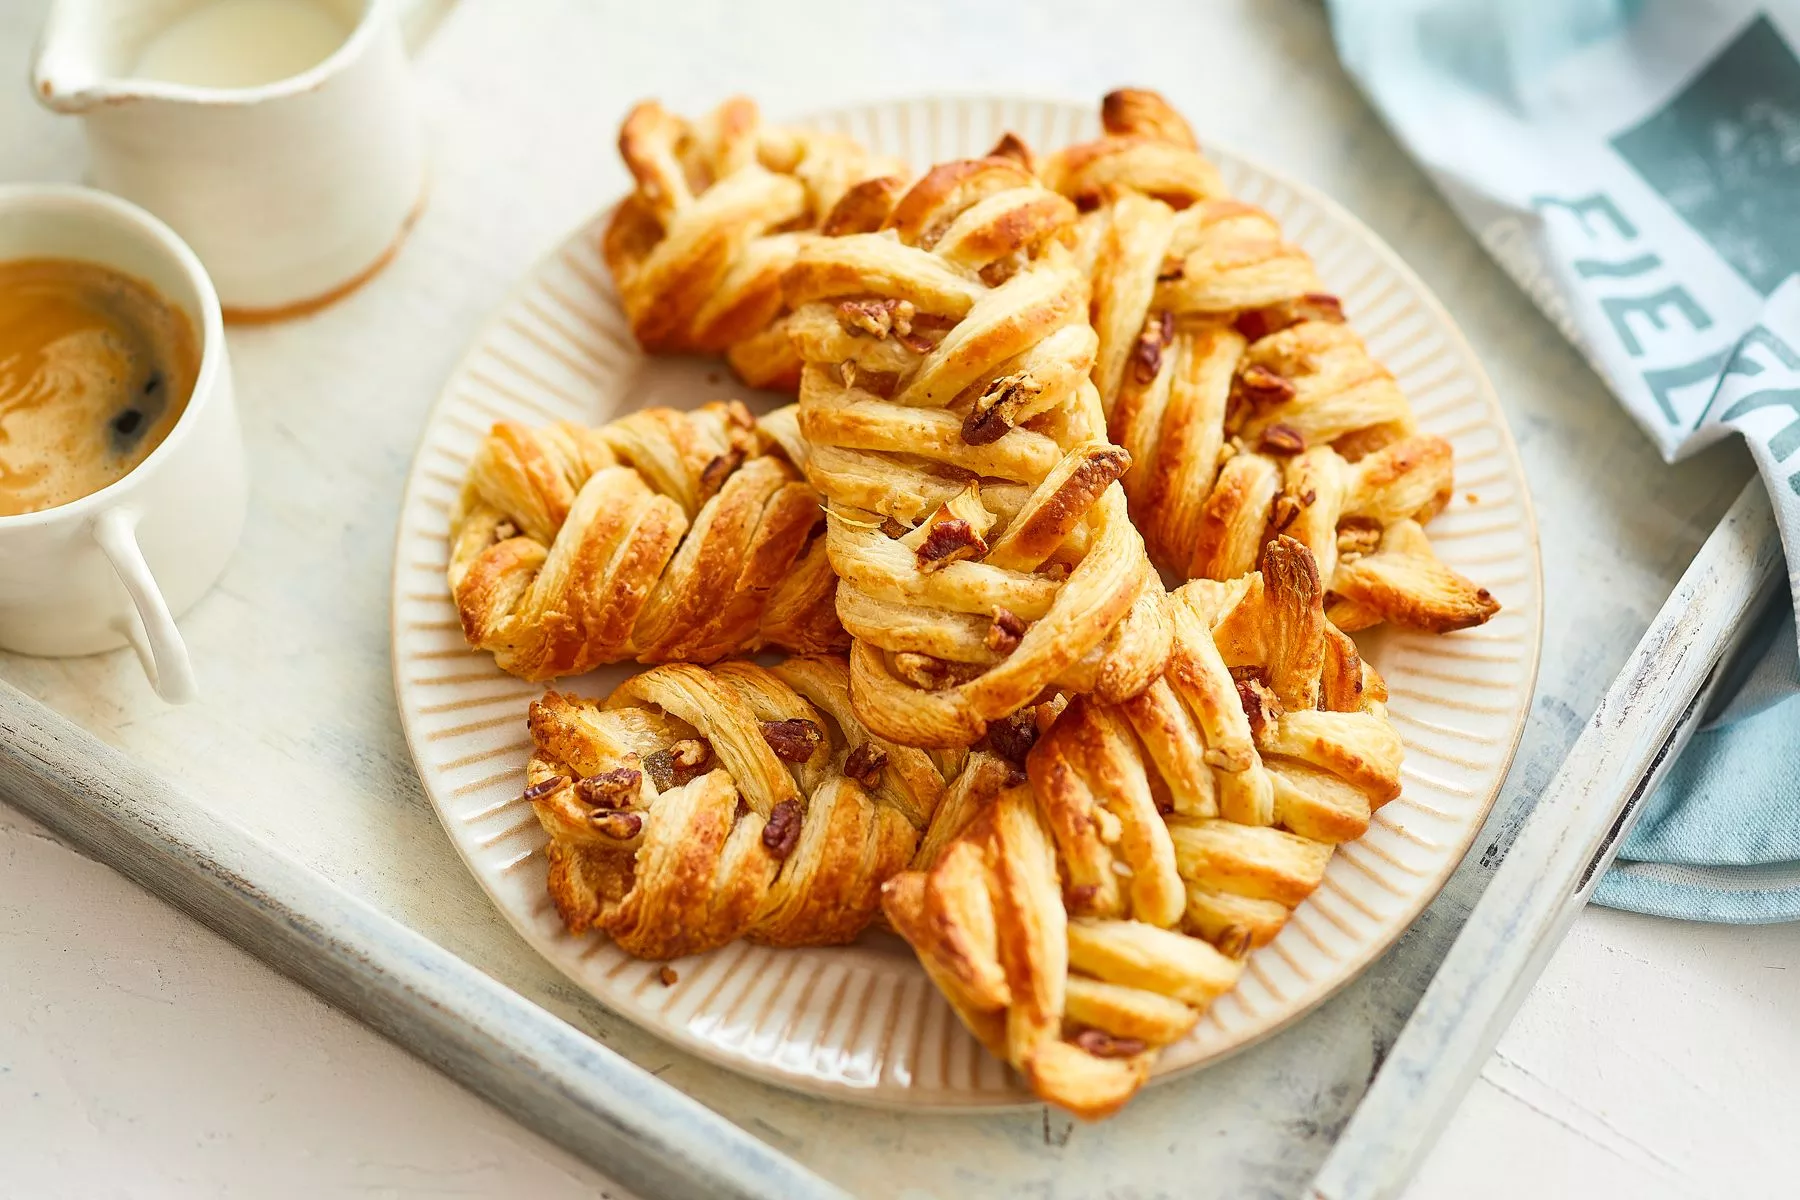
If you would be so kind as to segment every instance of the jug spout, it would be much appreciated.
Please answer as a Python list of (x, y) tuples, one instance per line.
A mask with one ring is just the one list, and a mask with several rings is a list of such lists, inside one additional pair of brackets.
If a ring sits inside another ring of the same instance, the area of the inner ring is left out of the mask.
[(39, 102), (53, 111), (78, 114), (136, 97), (128, 75), (144, 32), (174, 4), (156, 1), (110, 6), (103, 0), (55, 0), (51, 7), (32, 62), (32, 89)]

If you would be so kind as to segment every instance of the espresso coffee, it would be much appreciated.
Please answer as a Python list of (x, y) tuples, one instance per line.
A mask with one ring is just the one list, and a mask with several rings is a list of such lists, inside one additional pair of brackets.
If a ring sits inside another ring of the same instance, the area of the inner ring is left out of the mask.
[(0, 516), (51, 509), (102, 489), (129, 473), (162, 443), (179, 419), (195, 387), (200, 356), (196, 332), (186, 314), (142, 280), (97, 264), (65, 259), (26, 259), (0, 263)]

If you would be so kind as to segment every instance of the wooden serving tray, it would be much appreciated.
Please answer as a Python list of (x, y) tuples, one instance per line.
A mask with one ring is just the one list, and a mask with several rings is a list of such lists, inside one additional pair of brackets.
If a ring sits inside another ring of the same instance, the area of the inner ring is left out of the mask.
[[(945, 1116), (852, 1109), (751, 1082), (667, 1047), (584, 997), (514, 935), (466, 872), (419, 789), (397, 722), (387, 639), (390, 570), (403, 480), (426, 412), (461, 352), (514, 278), (625, 180), (609, 152), (614, 123), (632, 99), (657, 91), (682, 110), (717, 100), (720, 83), (629, 46), (679, 45), (682, 63), (733, 62), (731, 81), (783, 115), (867, 97), (869, 72), (814, 46), (809, 72), (791, 58), (745, 61), (725, 18), (649, 6), (625, 15), (565, 5), (554, 22), (512, 22), (501, 0), (463, 0), (419, 60), (437, 156), (431, 205), (396, 261), (362, 292), (304, 322), (229, 334), (253, 466), (253, 495), (244, 543), (219, 587), (181, 622), (200, 672), (201, 702), (175, 710), (154, 699), (129, 653), (59, 661), (0, 656), (0, 794), (646, 1195), (983, 1194), (1097, 1194), (1125, 1180), (1142, 1193), (1182, 1192), (1203, 1176), (1222, 1194), (1296, 1194), (1318, 1168), (1529, 809), (1687, 562), (1747, 476), (1747, 461), (1732, 449), (1667, 469), (1580, 362), (1449, 214), (1330, 63), (1322, 16), (1309, 6), (1240, 12), (1169, 9), (1131, 63), (1065, 52), (1069, 34), (1012, 21), (1013, 53), (987, 55), (981, 29), (951, 36), (952, 19), (884, 23), (882, 90), (928, 91), (942, 62), (966, 63), (984, 87), (1042, 91), (1044, 62), (1066, 63), (1056, 91), (1097, 97), (1125, 71), (1164, 90), (1224, 143), (1242, 145), (1342, 202), (1376, 228), (1443, 299), (1480, 354), (1509, 412), (1540, 515), (1548, 620), (1538, 698), (1508, 784), (1468, 858), (1405, 938), (1351, 985), (1295, 1027), (1209, 1070), (1148, 1092), (1112, 1122), (1083, 1127), (1044, 1109)], [(79, 136), (8, 93), (0, 114), (29, 150), (16, 169), (72, 181), (83, 167)]]

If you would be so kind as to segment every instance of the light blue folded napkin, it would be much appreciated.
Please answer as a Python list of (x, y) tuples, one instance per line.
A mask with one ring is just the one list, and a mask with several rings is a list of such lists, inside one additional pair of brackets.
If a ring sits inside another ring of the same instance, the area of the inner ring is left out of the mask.
[(1800, 749), (1800, 666), (1789, 608), (1783, 604), (1768, 612), (1739, 655), (1742, 682), (1727, 685), (1728, 700), (1694, 736), (1624, 842), (1617, 863), (1599, 884), (1593, 899), (1607, 906), (1666, 916), (1734, 923), (1752, 923), (1800, 919), (1800, 773), (1794, 769)]
[[(1796, 602), (1800, 605), (1800, 54), (1800, 0), (1328, 0), (1340, 57), (1404, 144), (1429, 172), (1459, 215), (1607, 382), (1616, 396), (1671, 462), (1733, 433), (1744, 436), (1774, 501)], [(1750, 637), (1716, 708), (1651, 800), (1594, 897), (1601, 904), (1664, 916), (1727, 922), (1800, 920), (1800, 666), (1792, 608), (1778, 605)]]

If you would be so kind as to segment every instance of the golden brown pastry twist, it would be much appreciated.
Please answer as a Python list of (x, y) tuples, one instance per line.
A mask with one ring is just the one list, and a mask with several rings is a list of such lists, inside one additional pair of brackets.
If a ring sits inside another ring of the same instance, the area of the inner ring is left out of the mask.
[(1235, 985), (1247, 950), (1269, 940), (1322, 879), (1335, 844), (1361, 835), (1374, 809), (1399, 794), (1400, 739), (1385, 718), (1383, 682), (1324, 616), (1322, 585), (1309, 551), (1283, 536), (1266, 546), (1259, 572), (1230, 582), (1194, 581), (1169, 597), (1177, 634), (1166, 674), (1145, 694), (1116, 705), (1075, 698), (1029, 753), (1029, 783), (1009, 787), (934, 858), (886, 885), (883, 909), (977, 1038), (1021, 1072), (1039, 1096), (1090, 1119), (1114, 1112), (1146, 1079), (1158, 1050), (1185, 1035), (1212, 1000)]
[(637, 186), (615, 211), (603, 239), (603, 253), (638, 341), (651, 353), (722, 353), (749, 386), (792, 391), (798, 383), (799, 364), (782, 323), (781, 274), (807, 235), (853, 183), (894, 170), (889, 160), (873, 158), (852, 140), (840, 135), (763, 124), (754, 101), (736, 96), (698, 122), (673, 116), (652, 100), (635, 106), (620, 129), (619, 150)]
[(990, 723), (1034, 702), (1052, 685), (1119, 699), (1143, 690), (1159, 671), (1169, 644), (1157, 580), (1116, 483), (1129, 458), (1108, 441), (1090, 373), (1096, 341), (1087, 324), (1087, 284), (1063, 241), (1076, 217), (1073, 205), (1045, 188), (1014, 158), (994, 156), (939, 165), (902, 194), (897, 180), (877, 180), (852, 190), (826, 223), (834, 235), (809, 241), (786, 276), (790, 328), (805, 364), (794, 453), (830, 504), (829, 558), (840, 579), (838, 613), (852, 636), (852, 696), (863, 721), (890, 738), (913, 745), (962, 746), (976, 742)]
[(847, 640), (832, 608), (835, 586), (822, 537), (814, 536), (820, 521), (819, 498), (764, 436), (742, 403), (717, 401), (690, 413), (653, 407), (593, 429), (566, 423), (536, 430), (510, 423), (498, 423), (476, 453), (451, 529), (450, 586), (469, 644), (492, 652), (500, 667), (527, 680), (549, 680), (627, 659), (708, 661), (765, 644), (813, 654), (843, 647)]
[(799, 657), (770, 668), (733, 660), (709, 669), (687, 664), (662, 665), (635, 676), (602, 702), (552, 692), (531, 706), (530, 727), (535, 744), (526, 793), (549, 837), (549, 890), (571, 931), (602, 930), (635, 957), (672, 958), (712, 949), (741, 937), (773, 945), (834, 944), (854, 939), (877, 913), (880, 884), (906, 866), (963, 755), (934, 756), (875, 737), (855, 718), (848, 699), (848, 668), (840, 657)]
[(1230, 579), (1253, 568), (1264, 540), (1281, 531), (1301, 538), (1317, 555), (1331, 595), (1328, 609), (1340, 627), (1352, 631), (1384, 621), (1441, 632), (1483, 623), (1499, 609), (1493, 597), (1439, 562), (1418, 527), (1442, 510), (1452, 494), (1452, 455), (1448, 441), (1416, 432), (1409, 405), (1389, 371), (1372, 359), (1301, 249), (1285, 242), (1271, 215), (1228, 197), (1185, 122), (1154, 92), (1124, 90), (1104, 98), (1104, 137), (1051, 155), (1041, 172), (1048, 185), (1082, 205), (1082, 256), (1093, 272), (1092, 319), (1100, 340), (1095, 373), (1113, 437), (1133, 456), (1125, 487), (1154, 561), (1185, 578)]

